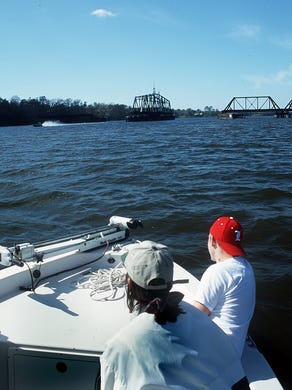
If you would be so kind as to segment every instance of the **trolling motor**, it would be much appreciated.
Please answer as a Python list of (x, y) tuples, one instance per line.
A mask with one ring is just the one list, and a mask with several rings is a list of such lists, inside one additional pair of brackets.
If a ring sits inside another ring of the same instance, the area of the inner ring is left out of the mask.
[(85, 252), (104, 245), (108, 242), (114, 242), (128, 238), (128, 229), (135, 229), (138, 227), (143, 227), (143, 223), (137, 219), (118, 216), (112, 216), (109, 221), (109, 225), (103, 227), (97, 230), (73, 236), (58, 240), (43, 242), (42, 245), (38, 244), (34, 245), (30, 243), (26, 243), (18, 244), (10, 248), (0, 246), (0, 266), (9, 267), (7, 266), (16, 265), (21, 267), (25, 264), (23, 263), (32, 262), (38, 263), (43, 261), (44, 256), (47, 258), (60, 255), (69, 255), (72, 251), (79, 252)]
[(112, 225), (119, 225), (126, 228), (135, 229), (138, 227), (143, 227), (143, 224), (141, 220), (124, 217), (118, 216), (112, 216), (109, 221), (109, 224)]

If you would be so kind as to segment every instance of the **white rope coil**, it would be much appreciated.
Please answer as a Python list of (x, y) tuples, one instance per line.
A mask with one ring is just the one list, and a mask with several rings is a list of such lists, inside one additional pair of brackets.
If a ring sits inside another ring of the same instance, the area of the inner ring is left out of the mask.
[(125, 286), (126, 280), (126, 271), (121, 262), (116, 267), (108, 269), (101, 269), (94, 271), (78, 280), (76, 286), (77, 288), (90, 289), (90, 296), (92, 299), (101, 301), (121, 299), (125, 294), (125, 289), (119, 289), (119, 287)]

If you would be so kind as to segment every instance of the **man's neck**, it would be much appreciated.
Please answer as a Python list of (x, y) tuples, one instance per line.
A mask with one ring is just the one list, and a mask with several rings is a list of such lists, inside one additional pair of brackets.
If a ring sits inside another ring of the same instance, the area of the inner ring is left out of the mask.
[(218, 262), (222, 262), (227, 260), (233, 258), (230, 254), (226, 253), (225, 251), (220, 248), (221, 250), (218, 251), (215, 258), (216, 260), (214, 261)]

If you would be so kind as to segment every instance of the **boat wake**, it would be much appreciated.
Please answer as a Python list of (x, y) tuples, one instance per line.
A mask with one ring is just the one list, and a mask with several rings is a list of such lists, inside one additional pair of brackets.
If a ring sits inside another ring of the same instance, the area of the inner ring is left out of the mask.
[(42, 126), (45, 127), (50, 127), (63, 125), (63, 123), (59, 121), (46, 121), (42, 123)]

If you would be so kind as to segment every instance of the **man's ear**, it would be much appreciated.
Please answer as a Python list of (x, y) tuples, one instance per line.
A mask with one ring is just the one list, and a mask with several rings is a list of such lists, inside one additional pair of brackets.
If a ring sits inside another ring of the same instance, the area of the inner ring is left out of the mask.
[(212, 236), (211, 237), (211, 244), (213, 248), (217, 248), (218, 244), (216, 239)]

